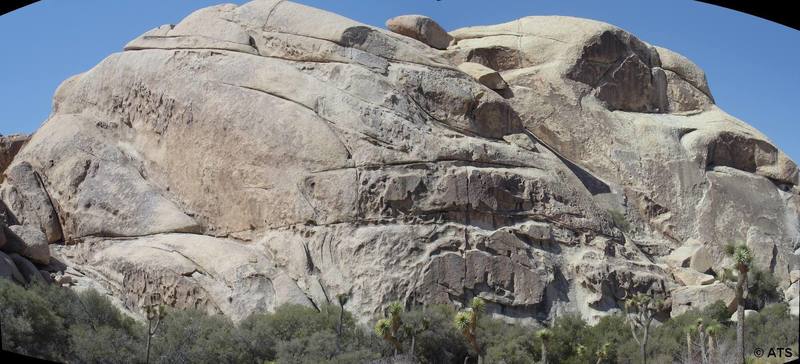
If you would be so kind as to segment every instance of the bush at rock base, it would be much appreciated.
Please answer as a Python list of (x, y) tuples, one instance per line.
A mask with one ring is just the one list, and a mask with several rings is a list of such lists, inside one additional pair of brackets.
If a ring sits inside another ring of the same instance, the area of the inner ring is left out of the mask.
[[(415, 307), (400, 314), (402, 325), (397, 334), (402, 349), (395, 358), (394, 348), (366, 327), (357, 323), (349, 312), (344, 311), (339, 335), (340, 308), (332, 304), (318, 309), (295, 305), (283, 305), (273, 313), (254, 313), (237, 323), (222, 315), (210, 315), (198, 310), (169, 310), (152, 339), (150, 363), (383, 363), (460, 363), (477, 361), (465, 338), (451, 323), (457, 311), (454, 307), (442, 305)], [(0, 325), (3, 349), (31, 356), (68, 363), (145, 363), (146, 323), (127, 317), (104, 296), (90, 289), (79, 293), (69, 289), (37, 283), (25, 288), (0, 278)], [(590, 326), (577, 315), (566, 314), (558, 317), (549, 326), (550, 336), (545, 344), (549, 363), (641, 363), (638, 347), (632, 339), (629, 325), (621, 313), (603, 317), (596, 325)], [(692, 351), (692, 361), (701, 362), (701, 341), (712, 358), (711, 363), (726, 362), (734, 351), (735, 327), (724, 304), (718, 301), (701, 311), (693, 310), (652, 326), (647, 358), (653, 363), (684, 362), (687, 357), (687, 331)], [(542, 340), (536, 333), (542, 328), (510, 324), (486, 314), (478, 321), (477, 336), (485, 363), (529, 363), (542, 360)], [(757, 347), (796, 347), (798, 318), (789, 314), (787, 304), (769, 304), (746, 321), (746, 352), (751, 353)], [(707, 325), (720, 323), (712, 344), (695, 329), (699, 319)]]

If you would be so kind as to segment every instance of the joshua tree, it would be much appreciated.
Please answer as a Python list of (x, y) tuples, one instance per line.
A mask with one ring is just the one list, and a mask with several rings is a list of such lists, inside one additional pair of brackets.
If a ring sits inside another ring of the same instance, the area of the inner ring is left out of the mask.
[(349, 295), (345, 293), (341, 293), (336, 295), (337, 301), (339, 303), (340, 307), (339, 319), (338, 321), (337, 332), (338, 336), (342, 336), (343, 327), (344, 305), (348, 302), (349, 298)]
[(706, 326), (702, 318), (698, 318), (695, 324), (692, 325), (687, 328), (687, 348), (689, 351), (689, 355), (688, 359), (691, 360), (691, 333), (697, 332), (698, 336), (698, 341), (700, 349), (700, 359), (703, 364), (708, 364), (708, 354), (706, 346)]
[(639, 346), (643, 364), (647, 364), (647, 346), (649, 338), (651, 324), (655, 315), (665, 309), (665, 304), (662, 298), (655, 298), (642, 293), (638, 293), (625, 301), (626, 318), (630, 325), (633, 337)]
[(456, 315), (454, 321), (455, 326), (465, 337), (474, 351), (475, 351), (478, 359), (478, 363), (482, 364), (482, 357), (480, 347), (477, 338), (477, 324), (480, 314), (484, 312), (485, 308), (485, 302), (480, 297), (475, 297), (471, 302), (469, 311), (459, 311)]
[(548, 364), (547, 357), (547, 345), (552, 337), (552, 332), (547, 328), (541, 330), (536, 333), (537, 336), (541, 341), (542, 359), (541, 364)]
[(687, 355), (686, 360), (686, 364), (691, 364), (692, 362), (693, 355), (692, 354), (692, 340), (691, 336), (694, 328), (693, 325), (689, 325), (691, 326), (687, 326), (684, 330), (686, 337)]
[(597, 358), (596, 364), (600, 364), (606, 361), (608, 358), (610, 354), (611, 348), (611, 344), (607, 342), (603, 344), (603, 345), (595, 354)]
[(716, 338), (720, 331), (721, 331), (722, 327), (718, 322), (713, 321), (707, 325), (705, 330), (708, 337), (709, 363), (718, 363), (717, 353), (717, 349)]
[(747, 275), (750, 269), (752, 262), (752, 252), (745, 244), (731, 245), (726, 246), (725, 253), (733, 258), (734, 262), (734, 267), (737, 272), (737, 278), (735, 296), (737, 307), (736, 356), (736, 360), (738, 364), (744, 364), (744, 306), (743, 297), (747, 279)]
[(160, 303), (160, 296), (156, 294), (150, 296), (150, 303), (145, 306), (146, 316), (148, 323), (146, 347), (146, 363), (149, 364), (151, 344), (151, 340), (157, 331), (160, 324), (166, 315), (166, 311), (164, 305)]
[(398, 335), (399, 331), (403, 325), (401, 316), (404, 310), (404, 308), (402, 304), (398, 302), (393, 302), (388, 305), (388, 310), (389, 317), (378, 321), (375, 327), (376, 334), (384, 339), (394, 346), (396, 356), (402, 349), (402, 347)]
[(390, 319), (384, 318), (377, 322), (374, 329), (376, 334), (394, 346), (395, 352), (395, 356), (401, 348), (400, 343), (398, 339), (392, 335), (391, 329), (392, 325)]
[(341, 350), (341, 339), (343, 331), (343, 320), (345, 309), (344, 311), (344, 306), (349, 299), (349, 295), (345, 293), (341, 293), (336, 295), (337, 300), (340, 306), (339, 318), (338, 322), (337, 331), (337, 349)]

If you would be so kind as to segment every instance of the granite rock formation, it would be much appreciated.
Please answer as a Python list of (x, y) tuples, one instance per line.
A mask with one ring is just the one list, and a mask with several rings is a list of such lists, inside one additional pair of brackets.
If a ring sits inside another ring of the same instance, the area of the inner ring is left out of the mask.
[[(620, 300), (639, 291), (675, 296), (674, 312), (707, 304), (705, 292), (728, 292), (715, 280), (730, 263), (721, 251), (728, 242), (744, 242), (754, 249), (757, 265), (787, 279), (800, 265), (800, 195), (797, 166), (764, 135), (716, 107), (703, 71), (685, 57), (647, 43), (612, 25), (569, 17), (527, 17), (505, 24), (458, 29), (443, 36), (430, 18), (408, 17), (388, 22), (418, 32), (397, 34), (289, 1), (256, 0), (240, 6), (222, 5), (198, 10), (175, 25), (165, 25), (143, 34), (90, 70), (64, 81), (55, 94), (52, 115), (9, 163), (0, 190), (15, 225), (37, 230), (50, 245), (54, 260), (46, 268), (60, 271), (57, 281), (100, 287), (135, 312), (152, 293), (174, 307), (195, 307), (237, 318), (287, 302), (318, 306), (345, 292), (352, 297), (346, 306), (367, 322), (389, 301), (461, 304), (478, 295), (486, 300), (491, 313), (515, 320), (546, 320), (562, 312), (578, 312), (590, 321), (619, 308)], [(6, 258), (0, 255), (1, 274), (20, 277)]]

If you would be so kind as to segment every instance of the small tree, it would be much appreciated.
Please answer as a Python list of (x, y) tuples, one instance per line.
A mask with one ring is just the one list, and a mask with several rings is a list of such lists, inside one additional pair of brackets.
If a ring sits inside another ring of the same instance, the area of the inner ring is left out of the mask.
[(752, 252), (745, 244), (735, 245), (730, 245), (726, 246), (725, 253), (734, 259), (734, 267), (737, 272), (737, 278), (735, 294), (735, 298), (737, 305), (736, 357), (737, 364), (744, 364), (745, 360), (744, 341), (744, 300), (743, 298), (747, 280), (747, 275), (750, 269), (752, 262)]
[(542, 364), (548, 364), (547, 357), (547, 347), (553, 335), (551, 331), (545, 328), (537, 332), (536, 335), (541, 341), (542, 360), (541, 361)]
[(653, 319), (656, 314), (664, 310), (666, 306), (663, 299), (659, 297), (655, 298), (642, 293), (639, 293), (626, 300), (625, 304), (626, 316), (628, 322), (629, 322), (633, 337), (639, 346), (643, 364), (647, 364), (647, 348), (650, 332), (650, 327)]
[(151, 340), (158, 330), (159, 326), (166, 315), (166, 311), (164, 305), (160, 303), (160, 295), (156, 294), (150, 295), (150, 303), (145, 305), (146, 316), (148, 323), (146, 346), (146, 363), (149, 364), (151, 344)]
[(478, 363), (482, 363), (482, 353), (477, 338), (477, 324), (480, 314), (484, 312), (485, 308), (485, 302), (479, 296), (472, 299), (469, 311), (459, 311), (454, 318), (455, 327), (464, 335), (472, 349), (476, 352)]

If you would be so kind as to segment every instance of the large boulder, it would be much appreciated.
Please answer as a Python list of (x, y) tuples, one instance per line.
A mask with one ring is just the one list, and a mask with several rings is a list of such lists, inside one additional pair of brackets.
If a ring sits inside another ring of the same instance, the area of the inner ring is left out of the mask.
[(36, 171), (30, 163), (24, 161), (13, 165), (5, 172), (6, 178), (0, 186), (0, 200), (4, 201), (9, 211), (20, 224), (33, 226), (44, 232), (48, 243), (52, 243), (62, 239), (61, 226), (58, 215), (44, 184), (40, 173)]
[[(346, 307), (364, 322), (381, 313), (387, 302), (464, 304), (474, 297), (484, 297), (492, 314), (515, 320), (547, 320), (570, 311), (594, 320), (619, 308), (623, 299), (640, 292), (677, 295), (672, 312), (705, 304), (713, 296), (728, 297), (720, 284), (680, 287), (663, 258), (691, 242), (703, 242), (703, 259), (690, 258), (687, 268), (704, 272), (727, 265), (721, 248), (730, 241), (746, 241), (755, 250), (755, 261), (782, 278), (799, 265), (790, 242), (797, 241), (800, 204), (794, 164), (760, 133), (714, 106), (701, 70), (683, 58), (649, 45), (617, 27), (594, 21), (561, 17), (527, 17), (510, 23), (453, 31), (454, 40), (435, 48), (408, 37), (288, 1), (256, 0), (240, 6), (229, 4), (198, 10), (177, 24), (161, 26), (138, 37), (88, 71), (64, 81), (55, 94), (51, 116), (13, 160), (0, 191), (18, 223), (40, 229), (51, 243), (62, 240), (71, 246), (51, 245), (54, 257), (81, 273), (59, 276), (61, 283), (77, 286), (102, 285), (125, 306), (136, 311), (150, 294), (158, 292), (166, 304), (224, 313), (236, 319), (288, 302), (319, 307), (341, 293), (352, 294)], [(493, 70), (509, 86), (496, 93), (457, 67), (468, 61)]]
[(15, 225), (9, 227), (11, 234), (8, 234), (9, 246), (9, 250), (4, 247), (0, 246), (0, 248), (7, 252), (17, 253), (25, 257), (38, 264), (45, 265), (49, 264), (50, 258), (50, 252), (47, 238), (43, 232), (36, 227), (28, 225)]
[(24, 284), (27, 282), (25, 278), (19, 270), (16, 265), (15, 261), (8, 255), (0, 251), (0, 278), (8, 279), (20, 284)]
[(458, 66), (458, 69), (474, 78), (480, 83), (489, 88), (495, 90), (500, 90), (504, 89), (508, 86), (499, 73), (479, 63), (465, 62)]
[(436, 49), (446, 49), (449, 45), (453, 38), (437, 23), (429, 17), (418, 15), (403, 15), (387, 20), (386, 25), (387, 29), (393, 32), (416, 39)]
[(704, 285), (713, 283), (715, 280), (714, 276), (707, 274), (701, 273), (696, 270), (688, 268), (678, 268), (673, 271), (673, 275), (676, 281), (681, 284), (685, 286), (689, 286)]

